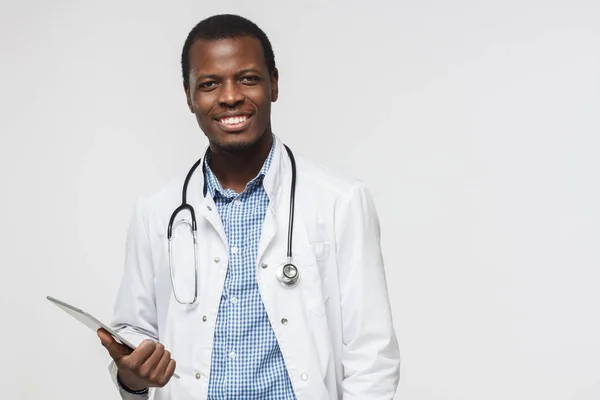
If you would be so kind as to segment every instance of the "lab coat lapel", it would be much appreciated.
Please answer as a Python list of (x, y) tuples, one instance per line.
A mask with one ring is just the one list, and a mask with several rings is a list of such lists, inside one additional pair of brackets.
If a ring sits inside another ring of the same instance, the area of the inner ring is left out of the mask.
[[(188, 196), (188, 200), (193, 206), (196, 211), (196, 218), (200, 218), (204, 217), (219, 235), (223, 243), (227, 244), (228, 242), (218, 211), (213, 199), (208, 192), (205, 197), (203, 192), (205, 179), (202, 167), (204, 160), (202, 162), (190, 183), (190, 193)], [(198, 240), (203, 240), (203, 237), (198, 237)], [(199, 235), (201, 231), (200, 227), (198, 227)], [(199, 220), (197, 224), (201, 224)]]
[[(286, 201), (285, 193), (290, 193), (283, 188), (290, 188), (291, 176), (288, 176), (290, 170), (289, 163), (289, 159), (283, 156), (283, 145), (280, 139), (275, 136), (275, 149), (271, 166), (264, 179), (263, 184), (269, 200), (269, 206), (263, 223), (263, 227), (258, 249), (257, 262), (261, 260), (271, 244), (276, 234), (287, 234), (281, 222), (289, 220), (283, 216), (289, 215), (289, 202)], [(284, 252), (281, 257), (285, 256)]]

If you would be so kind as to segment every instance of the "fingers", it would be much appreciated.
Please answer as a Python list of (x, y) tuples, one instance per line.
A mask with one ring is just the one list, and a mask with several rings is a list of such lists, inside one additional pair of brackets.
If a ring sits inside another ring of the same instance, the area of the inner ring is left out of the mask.
[(139, 373), (142, 378), (149, 379), (154, 373), (157, 365), (161, 360), (165, 353), (164, 347), (161, 343), (156, 343), (153, 351), (148, 357), (140, 366)]
[[(159, 343), (156, 343), (153, 352), (148, 357), (144, 363), (134, 370), (137, 376), (144, 380), (148, 386), (159, 387), (165, 386), (172, 376), (174, 371), (174, 360), (172, 360), (170, 352), (165, 350), (163, 345)], [(172, 371), (169, 374), (169, 369), (173, 363)]]
[(109, 344), (114, 340), (113, 338), (105, 329), (101, 328), (97, 330), (97, 334), (101, 341), (104, 346), (110, 345)]
[(118, 343), (112, 336), (112, 335), (105, 330), (101, 328), (97, 332), (102, 344), (107, 350), (112, 358), (116, 361), (118, 361), (132, 352), (129, 348)]
[(143, 365), (154, 352), (158, 344), (150, 340), (146, 339), (147, 340), (142, 341), (138, 347), (123, 361), (131, 369), (137, 370)]
[(176, 367), (176, 361), (172, 359), (171, 359), (165, 372), (165, 376), (168, 377), (167, 379), (167, 383), (174, 374)]
[(172, 375), (167, 375), (166, 372), (170, 362), (173, 361), (169, 352), (165, 350), (158, 364), (155, 367), (153, 372), (149, 378), (152, 382), (154, 382), (159, 386), (164, 386), (168, 382)]
[(176, 363), (171, 357), (170, 352), (166, 351), (163, 345), (149, 340), (145, 340), (133, 351), (127, 347), (120, 344), (105, 329), (99, 329), (98, 334), (103, 346), (108, 350), (109, 354), (115, 361), (119, 370), (123, 372), (128, 381), (134, 383), (136, 387), (162, 387), (168, 382), (174, 373)]

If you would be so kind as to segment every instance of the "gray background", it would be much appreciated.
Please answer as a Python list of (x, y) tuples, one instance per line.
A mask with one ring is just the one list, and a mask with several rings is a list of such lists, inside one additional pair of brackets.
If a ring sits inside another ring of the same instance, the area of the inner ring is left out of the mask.
[(0, 106), (1, 251), (3, 276), (0, 285), (2, 399), (116, 399), (107, 371), (109, 359), (95, 335), (45, 300), (46, 294), (70, 301), (106, 320), (110, 317), (123, 263), (125, 232), (135, 198), (151, 193), (175, 175), (185, 172), (207, 143), (187, 109), (181, 84), (179, 60), (184, 38), (196, 22), (216, 12), (236, 12), (253, 19), (271, 36), (280, 70), (280, 99), (273, 108), (274, 130), (298, 153), (364, 180), (373, 193), (381, 217), (383, 245), (394, 316), (402, 353), (402, 375), (398, 399), (525, 400), (600, 399), (600, 320), (599, 189), (600, 1), (301, 1), (50, 1), (2, 1), (0, 8), (1, 79)]

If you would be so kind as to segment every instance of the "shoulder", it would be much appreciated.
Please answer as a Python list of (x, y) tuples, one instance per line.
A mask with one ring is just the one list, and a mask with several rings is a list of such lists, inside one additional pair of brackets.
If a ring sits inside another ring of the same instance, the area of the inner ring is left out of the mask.
[(139, 197), (137, 203), (137, 211), (144, 220), (151, 221), (157, 218), (164, 219), (165, 214), (170, 214), (177, 207), (181, 204), (183, 186), (185, 178), (185, 173), (181, 173), (173, 177), (154, 190), (146, 194)]
[(378, 216), (377, 209), (370, 191), (365, 183), (357, 177), (334, 170), (320, 163), (298, 155), (296, 159), (297, 169), (297, 188), (296, 195), (303, 205), (304, 217), (309, 222), (316, 214), (315, 221), (322, 217), (333, 222), (331, 226), (350, 221), (363, 221), (367, 224), (372, 224), (378, 228)]
[(315, 193), (326, 193), (337, 198), (346, 198), (359, 191), (369, 191), (363, 181), (354, 176), (337, 171), (328, 166), (305, 157), (301, 155), (295, 157), (297, 166), (298, 184), (309, 188), (309, 191)]

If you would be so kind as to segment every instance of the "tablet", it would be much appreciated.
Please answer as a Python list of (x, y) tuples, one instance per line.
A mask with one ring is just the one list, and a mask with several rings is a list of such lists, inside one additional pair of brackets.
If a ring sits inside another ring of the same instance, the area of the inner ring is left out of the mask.
[[(128, 341), (112, 329), (91, 315), (78, 308), (50, 296), (46, 296), (48, 300), (88, 327), (96, 332), (101, 328), (105, 329), (108, 332), (120, 343), (133, 350), (137, 347)], [(179, 379), (180, 377), (174, 373), (172, 377)]]

